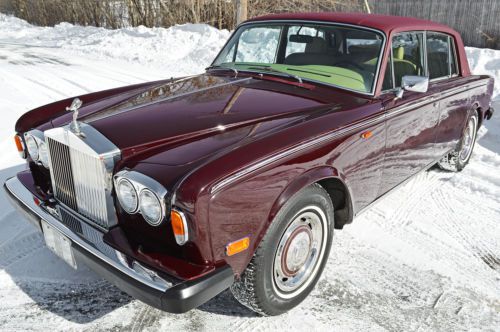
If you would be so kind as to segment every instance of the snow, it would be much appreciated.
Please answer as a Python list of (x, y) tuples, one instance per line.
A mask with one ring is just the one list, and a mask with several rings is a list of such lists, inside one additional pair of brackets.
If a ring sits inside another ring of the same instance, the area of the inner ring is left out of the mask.
[[(156, 310), (124, 294), (81, 265), (75, 272), (47, 250), (41, 237), (7, 202), (2, 191), (0, 195), (0, 326), (2, 330), (99, 330), (109, 329), (146, 330), (326, 330), (330, 331), (391, 330), (500, 330), (500, 151), (500, 113), (481, 129), (471, 162), (462, 173), (454, 174), (432, 169), (419, 175), (374, 205), (343, 230), (336, 232), (329, 262), (317, 287), (301, 306), (280, 317), (258, 317), (241, 306), (226, 292), (199, 308), (183, 315), (173, 315)], [(0, 14), (0, 103), (3, 117), (0, 126), (0, 182), (24, 168), (12, 142), (13, 127), (17, 118), (31, 108), (73, 95), (145, 81), (199, 72), (211, 62), (230, 33), (204, 25), (187, 24), (166, 29), (148, 29), (143, 27), (114, 30), (61, 24), (52, 28), (34, 27), (21, 20)], [(500, 111), (500, 51), (484, 49), (466, 48), (473, 73), (494, 75), (497, 83), (495, 88), (496, 108)]]

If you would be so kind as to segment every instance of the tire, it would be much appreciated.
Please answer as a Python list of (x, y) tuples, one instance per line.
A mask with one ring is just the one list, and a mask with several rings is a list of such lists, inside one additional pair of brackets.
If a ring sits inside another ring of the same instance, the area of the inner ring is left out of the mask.
[(476, 140), (477, 136), (478, 126), (478, 114), (476, 110), (474, 110), (468, 119), (465, 127), (460, 141), (455, 150), (451, 152), (445, 156), (438, 162), (438, 166), (442, 169), (447, 171), (456, 172), (462, 171), (468, 163), (471, 157)]
[(320, 277), (328, 258), (333, 235), (334, 211), (331, 200), (327, 192), (317, 183), (304, 189), (295, 195), (286, 203), (273, 220), (247, 268), (241, 277), (231, 288), (232, 293), (239, 302), (250, 309), (264, 316), (281, 314), (293, 308), (302, 302), (312, 290)]

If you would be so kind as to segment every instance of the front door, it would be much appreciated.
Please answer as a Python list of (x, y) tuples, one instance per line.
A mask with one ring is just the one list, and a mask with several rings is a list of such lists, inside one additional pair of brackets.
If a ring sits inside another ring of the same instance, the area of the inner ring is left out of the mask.
[[(405, 91), (402, 99), (394, 100), (394, 94), (390, 93), (386, 94), (386, 149), (381, 186), (379, 194), (383, 194), (424, 168), (438, 158), (436, 150), (434, 146), (436, 138), (436, 129), (439, 119), (439, 102), (431, 96), (431, 92), (423, 93)], [(404, 75), (426, 76), (424, 46), (424, 32), (404, 32), (395, 36), (392, 41), (392, 57), (393, 81), (396, 87), (401, 85), (401, 80)]]

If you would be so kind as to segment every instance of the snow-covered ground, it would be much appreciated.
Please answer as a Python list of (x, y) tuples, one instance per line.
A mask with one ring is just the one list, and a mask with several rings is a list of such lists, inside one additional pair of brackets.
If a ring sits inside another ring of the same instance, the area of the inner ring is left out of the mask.
[[(453, 174), (433, 169), (419, 175), (365, 212), (342, 231), (337, 231), (327, 267), (321, 280), (312, 294), (301, 306), (280, 317), (258, 317), (241, 306), (226, 292), (199, 308), (181, 316), (161, 312), (127, 296), (82, 266), (75, 272), (49, 252), (39, 234), (12, 209), (0, 192), (0, 330), (193, 330), (336, 330), (340, 331), (425, 330), (500, 330), (500, 113), (494, 119), (485, 123), (471, 161), (463, 173)], [(24, 167), (15, 150), (12, 139), (14, 123), (20, 115), (34, 107), (73, 95), (144, 81), (199, 72), (210, 62), (229, 34), (204, 25), (186, 25), (165, 29), (132, 28), (112, 31), (96, 28), (85, 28), (62, 24), (54, 28), (37, 28), (17, 19), (0, 14), (0, 105), (2, 117), (0, 124), (0, 183)], [(497, 76), (496, 95), (500, 94), (500, 51), (467, 48), (472, 71)], [(500, 112), (500, 99), (496, 107)]]

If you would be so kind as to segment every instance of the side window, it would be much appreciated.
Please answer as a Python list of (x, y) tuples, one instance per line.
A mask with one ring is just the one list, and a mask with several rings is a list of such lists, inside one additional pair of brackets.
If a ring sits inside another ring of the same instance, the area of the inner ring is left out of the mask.
[(396, 86), (401, 86), (401, 81), (403, 76), (408, 75), (424, 76), (423, 35), (421, 32), (405, 32), (395, 36), (392, 41), (393, 64), (394, 70), (394, 78)]
[(450, 71), (451, 71), (452, 66), (456, 67), (455, 64), (451, 65), (451, 59), (452, 59), (450, 51), (451, 50), (450, 39), (447, 35), (438, 33), (429, 32), (427, 35), (427, 57), (429, 76), (430, 79), (440, 78), (447, 77), (451, 75)]

